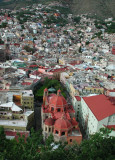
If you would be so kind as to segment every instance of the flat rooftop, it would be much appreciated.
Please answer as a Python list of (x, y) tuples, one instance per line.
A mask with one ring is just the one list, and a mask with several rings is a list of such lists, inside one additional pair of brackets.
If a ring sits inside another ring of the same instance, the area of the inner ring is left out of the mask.
[(74, 132), (73, 130), (71, 134), (68, 134), (68, 136), (81, 136), (81, 135), (80, 131), (76, 130), (74, 130)]
[(27, 126), (27, 122), (23, 120), (0, 120), (0, 126), (8, 126), (21, 127), (26, 127)]

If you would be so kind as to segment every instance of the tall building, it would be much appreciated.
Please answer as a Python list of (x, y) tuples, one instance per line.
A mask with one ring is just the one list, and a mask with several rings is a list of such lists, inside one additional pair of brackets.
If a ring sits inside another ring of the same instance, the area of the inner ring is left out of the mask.
[(42, 126), (44, 139), (45, 139), (51, 134), (53, 134), (55, 142), (56, 141), (60, 141), (64, 142), (66, 141), (71, 144), (74, 140), (75, 141), (79, 144), (81, 143), (82, 139), (82, 135), (79, 128), (78, 123), (75, 118), (75, 112), (73, 108), (73, 106), (67, 104), (67, 102), (63, 96), (62, 97), (61, 90), (59, 90), (57, 91), (57, 95), (53, 93), (52, 94), (48, 94), (48, 90), (47, 87), (44, 91), (43, 100), (42, 111), (41, 109)]
[(22, 107), (27, 108), (33, 110), (34, 106), (34, 96), (32, 90), (24, 90), (21, 95), (21, 103)]
[[(106, 126), (108, 128), (114, 128), (115, 131), (115, 106), (114, 104), (109, 97), (104, 96), (106, 95), (100, 94), (102, 95), (98, 95), (86, 97), (81, 98), (81, 105), (79, 109), (79, 119), (82, 125), (82, 126), (85, 130), (88, 137), (93, 134), (94, 134), (100, 130), (100, 128), (102, 128)], [(114, 135), (115, 137), (115, 134)]]

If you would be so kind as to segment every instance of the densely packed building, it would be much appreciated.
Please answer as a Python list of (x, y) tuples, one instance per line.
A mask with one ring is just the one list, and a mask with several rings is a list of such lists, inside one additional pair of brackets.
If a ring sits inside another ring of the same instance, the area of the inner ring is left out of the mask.
[[(100, 20), (94, 18), (90, 18), (88, 14), (80, 15), (76, 17), (73, 14), (61, 12), (60, 7), (63, 8), (62, 4), (53, 2), (49, 5), (37, 4), (16, 10), (1, 9), (0, 18), (0, 96), (0, 104), (3, 109), (1, 107), (1, 118), (7, 119), (7, 121), (13, 120), (14, 114), (11, 107), (16, 105), (19, 110), (19, 113), (18, 119), (22, 117), (24, 121), (26, 118), (24, 109), (34, 110), (34, 99), (33, 92), (37, 85), (47, 77), (51, 79), (58, 79), (66, 89), (69, 95), (69, 98), (73, 107), (69, 106), (66, 101), (62, 96), (58, 95), (47, 95), (47, 99), (44, 94), (42, 110), (42, 126), (44, 130), (44, 139), (51, 133), (53, 133), (55, 139), (63, 139), (69, 142), (68, 138), (73, 132), (75, 128), (74, 123), (79, 131), (76, 120), (80, 122), (79, 123), (86, 131), (88, 136), (94, 133), (93, 127), (89, 124), (93, 122), (93, 119), (84, 126), (85, 120), (86, 122), (85, 111), (87, 116), (90, 112), (94, 117), (96, 124), (100, 124), (95, 114), (90, 109), (89, 105), (86, 101), (91, 98), (97, 99), (102, 96), (100, 104), (104, 104), (106, 100), (109, 108), (110, 103), (115, 104), (115, 37), (114, 29), (110, 30), (114, 25), (115, 21), (111, 18), (106, 19), (101, 22)], [(61, 136), (63, 128), (56, 130), (55, 127), (55, 123), (57, 120), (66, 122), (68, 126), (64, 132)], [(50, 97), (52, 100), (59, 97), (61, 104), (61, 108), (59, 107), (60, 111), (56, 109), (57, 102), (53, 102), (50, 105)], [(107, 120), (108, 124), (104, 122), (102, 126), (115, 129), (115, 123), (114, 121), (110, 124)], [(51, 111), (51, 105), (55, 105), (55, 110)], [(54, 114), (60, 114), (59, 118), (53, 117)], [(99, 111), (102, 116), (103, 114), (104, 107), (103, 110)], [(108, 115), (108, 119), (110, 119), (112, 115)], [(96, 133), (100, 127), (95, 129)], [(55, 9), (55, 4), (59, 10)], [(80, 20), (76, 23), (75, 19)], [(46, 126), (47, 130), (46, 132), (44, 126)], [(96, 106), (92, 102), (92, 106)], [(48, 117), (44, 117), (46, 113)], [(24, 114), (23, 117), (19, 114)], [(47, 118), (50, 119), (44, 122)], [(49, 126), (49, 121), (52, 123)], [(63, 111), (65, 107), (67, 110)], [(112, 113), (114, 116), (114, 109)], [(11, 109), (9, 113), (9, 109)]]

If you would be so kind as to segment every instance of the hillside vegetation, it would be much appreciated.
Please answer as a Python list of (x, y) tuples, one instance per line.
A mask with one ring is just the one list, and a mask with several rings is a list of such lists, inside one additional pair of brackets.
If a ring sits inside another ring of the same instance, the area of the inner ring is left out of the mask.
[(115, 18), (115, 0), (84, 0), (86, 1), (82, 0), (73, 0), (71, 4), (70, 2), (70, 5), (72, 9), (74, 14), (80, 14), (91, 13), (91, 16), (95, 16), (99, 18), (107, 17), (111, 17), (111, 16)]
[(75, 15), (82, 14), (91, 13), (89, 14), (93, 17), (101, 18), (110, 17), (114, 17), (115, 19), (115, 0), (24, 0), (26, 1), (20, 0), (0, 0), (0, 8), (19, 9), (21, 7), (23, 7), (27, 5), (32, 5), (34, 3), (38, 3), (47, 4), (53, 1), (58, 1), (59, 3), (59, 1), (63, 3), (64, 4), (68, 4), (70, 8)]

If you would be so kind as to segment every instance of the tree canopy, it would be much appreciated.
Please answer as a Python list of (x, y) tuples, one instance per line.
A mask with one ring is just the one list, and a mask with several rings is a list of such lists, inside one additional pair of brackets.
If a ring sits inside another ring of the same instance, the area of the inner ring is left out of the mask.
[(60, 89), (63, 96), (66, 97), (65, 91), (65, 87), (64, 89), (61, 84), (58, 80), (54, 79), (53, 80), (49, 79), (46, 77), (44, 83), (43, 81), (43, 85), (42, 83), (38, 84), (38, 85), (41, 87), (34, 92), (36, 98), (37, 97), (42, 97), (43, 95), (44, 89), (47, 88), (51, 88), (51, 87), (55, 88), (56, 92), (59, 88)]
[(115, 137), (110, 137), (109, 134), (108, 130), (103, 129), (98, 133), (95, 134), (90, 137), (90, 139), (85, 140), (84, 139), (80, 145), (77, 145), (77, 142), (72, 145), (67, 145), (66, 143), (62, 144), (61, 142), (54, 142), (53, 137), (51, 134), (45, 142), (43, 140), (42, 131), (40, 130), (39, 132), (35, 132), (32, 128), (31, 131), (30, 137), (27, 138), (25, 142), (25, 136), (21, 137), (20, 135), (17, 142), (15, 139), (11, 140), (6, 139), (4, 132), (4, 128), (0, 127), (0, 159), (3, 160), (5, 159), (10, 160), (25, 160), (23, 159), (30, 160), (39, 160), (39, 159), (43, 160), (47, 159), (48, 160), (54, 160), (52, 159), (59, 160), (69, 160), (114, 160), (115, 158)]

